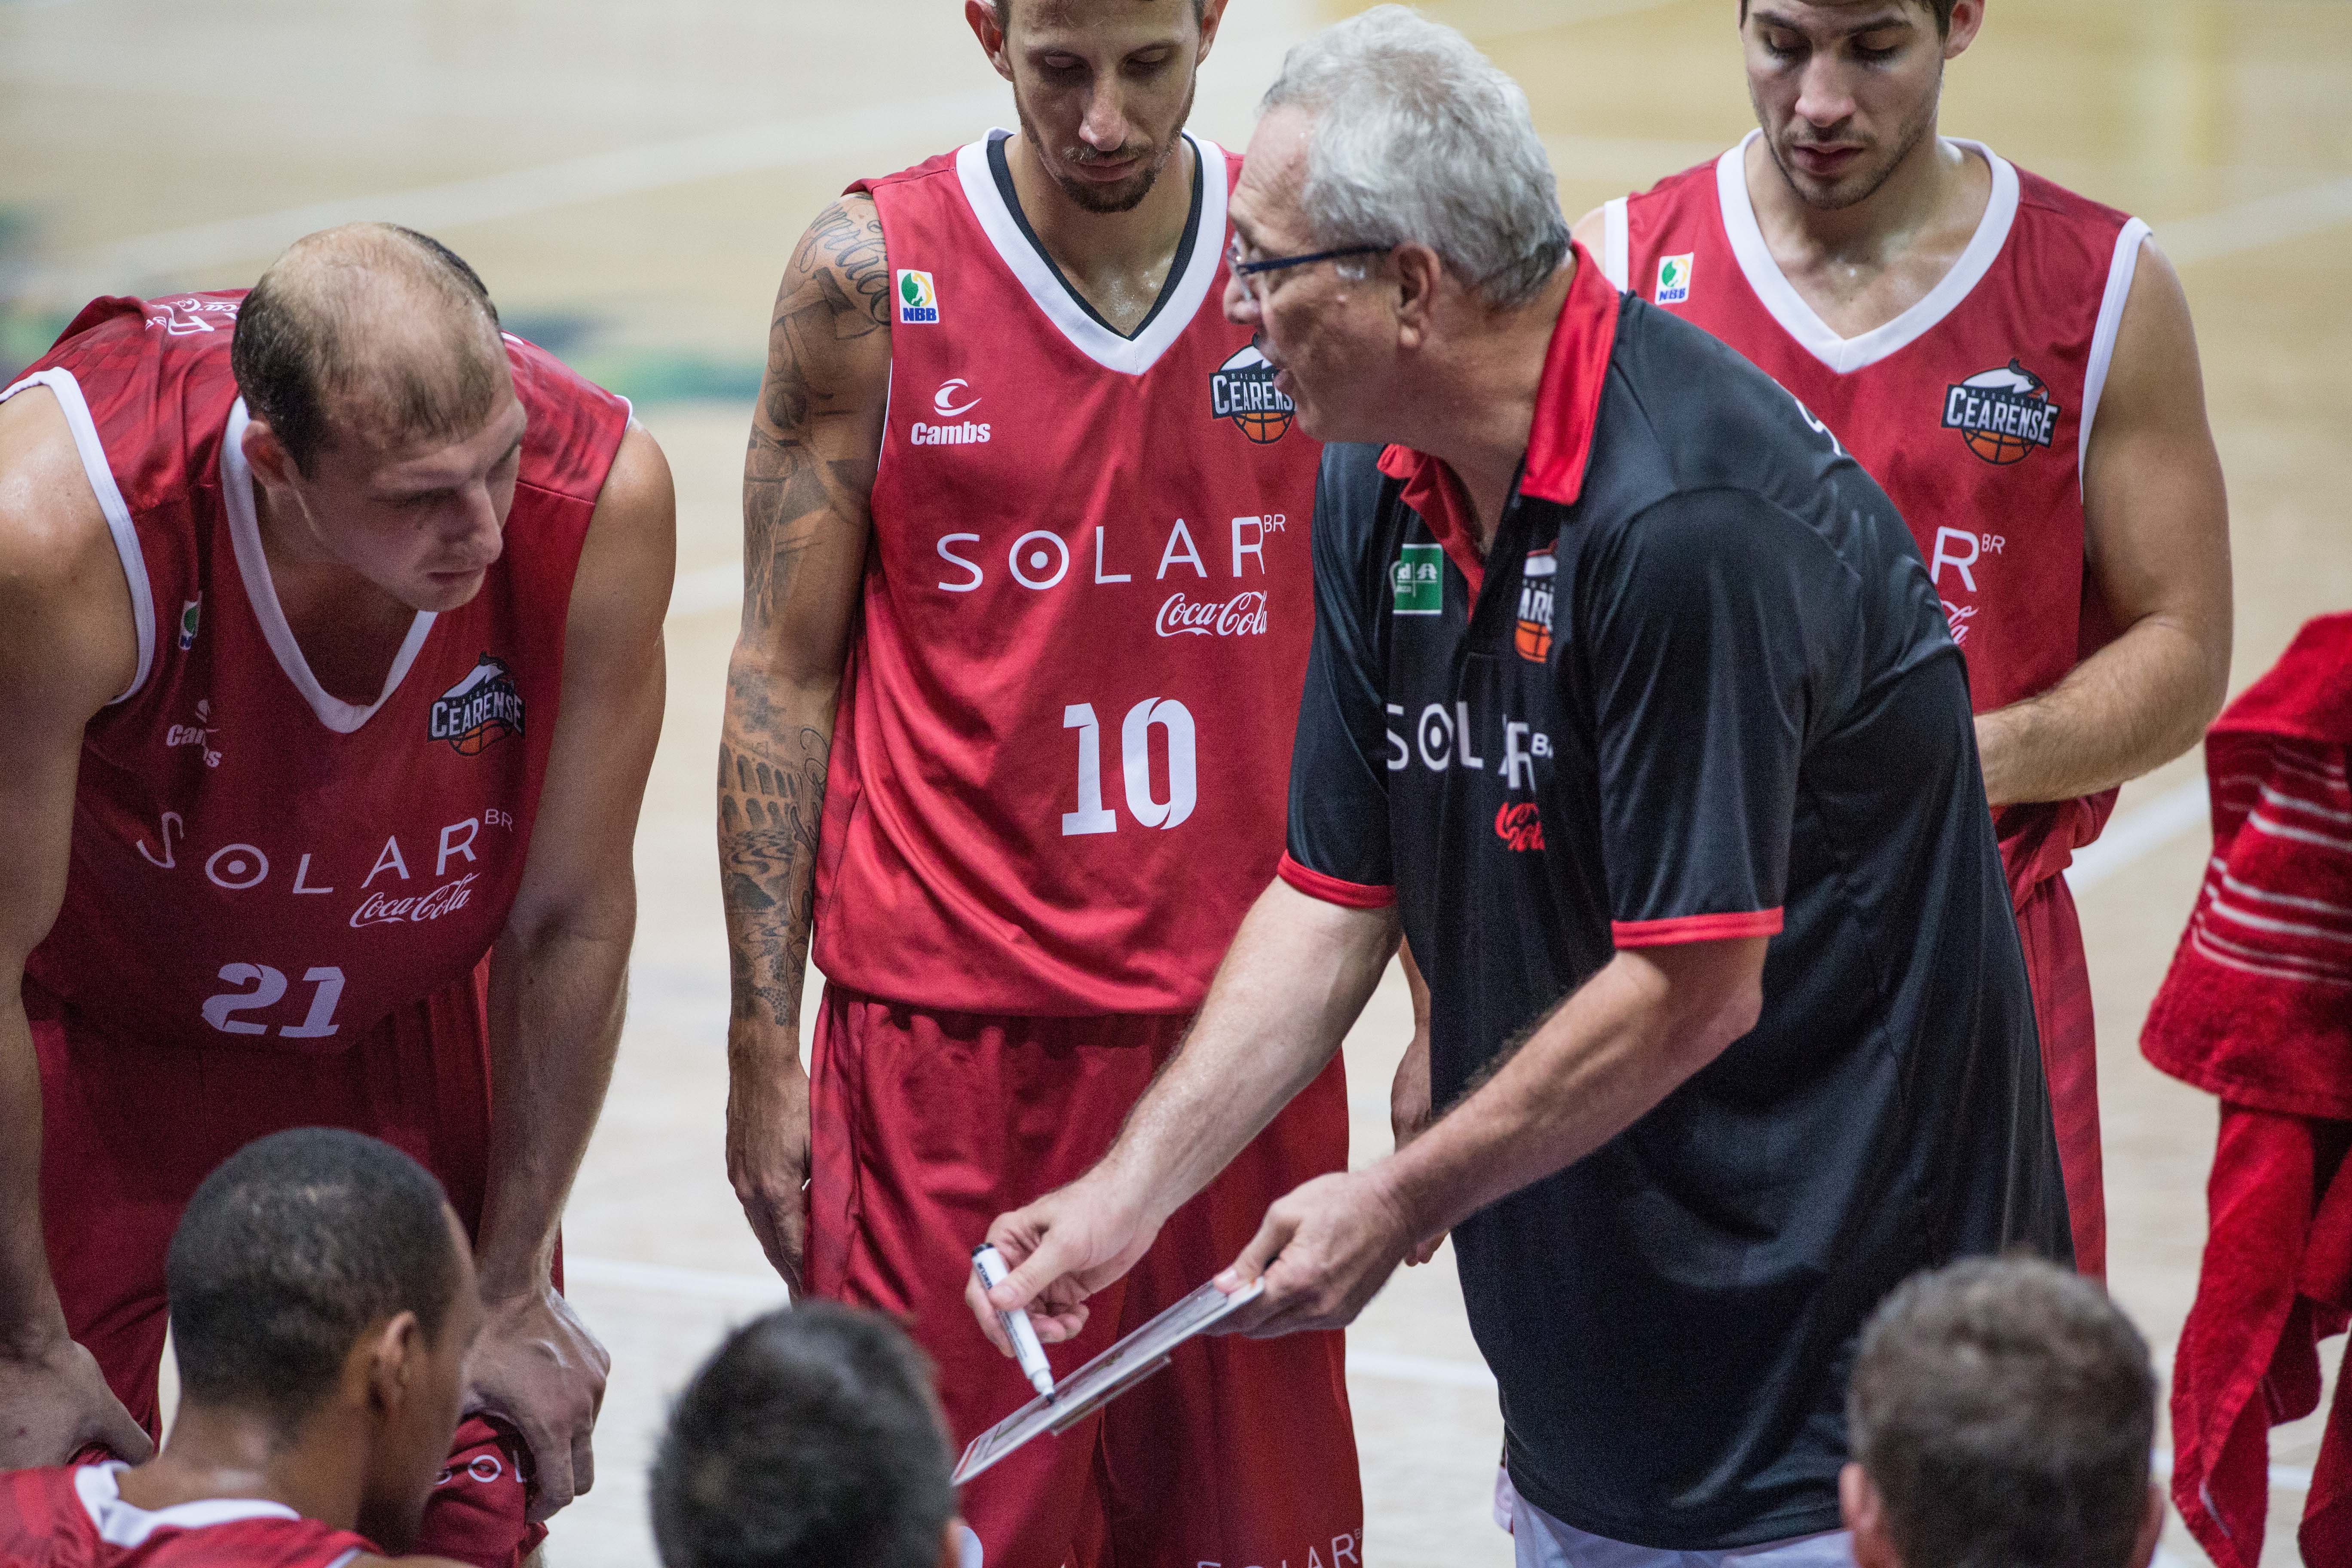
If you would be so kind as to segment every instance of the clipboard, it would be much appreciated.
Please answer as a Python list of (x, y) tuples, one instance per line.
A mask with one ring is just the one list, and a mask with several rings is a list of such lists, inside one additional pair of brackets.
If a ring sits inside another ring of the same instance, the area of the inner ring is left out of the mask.
[(1228, 1296), (1213, 1283), (1203, 1285), (1093, 1359), (1059, 1384), (1051, 1402), (1041, 1394), (972, 1439), (964, 1451), (951, 1479), (960, 1487), (1041, 1435), (1060, 1435), (1167, 1364), (1171, 1351), (1257, 1298), (1265, 1289), (1263, 1278)]

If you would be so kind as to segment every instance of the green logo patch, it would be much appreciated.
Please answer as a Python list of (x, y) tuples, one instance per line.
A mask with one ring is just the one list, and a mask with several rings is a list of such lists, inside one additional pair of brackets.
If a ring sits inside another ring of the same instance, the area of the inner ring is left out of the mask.
[(1444, 569), (1441, 545), (1433, 543), (1409, 543), (1402, 546), (1401, 554), (1391, 569), (1395, 614), (1435, 616), (1444, 613)]

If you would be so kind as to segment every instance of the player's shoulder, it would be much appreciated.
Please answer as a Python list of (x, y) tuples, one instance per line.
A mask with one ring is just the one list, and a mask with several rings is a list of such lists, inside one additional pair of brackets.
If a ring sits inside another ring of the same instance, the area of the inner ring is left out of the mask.
[(2030, 223), (2056, 223), (2082, 226), (2112, 237), (2133, 220), (2128, 213), (2067, 188), (2044, 176), (2014, 165), (2018, 188), (2018, 210), (2021, 220)]
[[(58, 600), (120, 582), (115, 543), (105, 512), (89, 475), (59, 390), (45, 384), (25, 387), (0, 405), (0, 619), (28, 626), (55, 613)], [(46, 614), (31, 614), (37, 605)]]
[(1624, 198), (1629, 210), (1662, 206), (1692, 200), (1713, 200), (1716, 193), (1720, 159), (1718, 155), (1662, 178), (1645, 191), (1634, 193)]
[(884, 189), (906, 187), (941, 178), (957, 178), (957, 161), (961, 152), (960, 146), (931, 156), (904, 169), (885, 174), (862, 178), (853, 182), (843, 190), (841, 199), (860, 198), (870, 201), (877, 192)]
[(598, 496), (632, 416), (628, 401), (586, 379), (548, 350), (509, 332), (502, 334), (516, 394), (524, 407), (528, 421), (519, 479), (528, 488), (591, 501)]

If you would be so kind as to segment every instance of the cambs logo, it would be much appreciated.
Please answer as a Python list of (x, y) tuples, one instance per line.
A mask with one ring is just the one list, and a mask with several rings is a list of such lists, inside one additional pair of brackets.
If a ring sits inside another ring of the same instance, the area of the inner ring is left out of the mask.
[(2037, 447), (2050, 447), (2063, 410), (2040, 379), (2013, 358), (2006, 367), (1986, 372), (1948, 387), (1942, 427), (1959, 430), (1969, 448), (1983, 460), (2000, 467), (2019, 463)]
[(446, 741), (460, 755), (474, 756), (508, 735), (524, 732), (524, 704), (505, 661), (484, 652), (472, 670), (431, 704), (428, 721), (431, 739)]
[(1295, 403), (1274, 385), (1276, 373), (1255, 345), (1244, 345), (1213, 374), (1211, 384), (1213, 416), (1230, 421), (1255, 444), (1272, 444), (1287, 432), (1295, 418)]
[(926, 271), (901, 269), (897, 272), (898, 321), (903, 324), (937, 324), (940, 319), (937, 295), (932, 275)]

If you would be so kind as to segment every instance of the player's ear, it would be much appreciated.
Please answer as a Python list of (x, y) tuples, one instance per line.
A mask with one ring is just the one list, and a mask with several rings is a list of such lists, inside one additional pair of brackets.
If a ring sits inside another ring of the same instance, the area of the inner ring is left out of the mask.
[(1887, 1534), (1882, 1499), (1861, 1464), (1848, 1461), (1838, 1477), (1842, 1520), (1851, 1535), (1851, 1552), (1857, 1568), (1902, 1568)]
[(976, 1534), (958, 1517), (950, 1520), (943, 1531), (940, 1568), (981, 1568), (982, 1561), (982, 1545)]
[(990, 0), (965, 0), (964, 10), (967, 22), (994, 69), (1008, 82), (1014, 79), (1006, 49), (1006, 33), (999, 24), (996, 5)]
[(2166, 1510), (2166, 1497), (2163, 1486), (2152, 1482), (2148, 1489), (2147, 1507), (2131, 1559), (2132, 1568), (2147, 1568), (2155, 1556), (2164, 1526)]
[(1942, 54), (1948, 61), (1961, 55), (1974, 40), (1984, 21), (1986, 0), (1955, 0), (1943, 42)]
[(1199, 23), (1200, 41), (1195, 58), (1196, 65), (1208, 58), (1216, 37), (1228, 0), (1197, 0), (1200, 4)]
[(282, 488), (293, 485), (299, 477), (296, 464), (268, 423), (264, 419), (253, 418), (244, 429), (241, 445), (243, 455), (256, 478), (269, 485)]
[(361, 1344), (366, 1351), (370, 1404), (379, 1411), (389, 1412), (406, 1405), (423, 1371), (423, 1361), (430, 1349), (415, 1312), (403, 1310), (362, 1337)]

